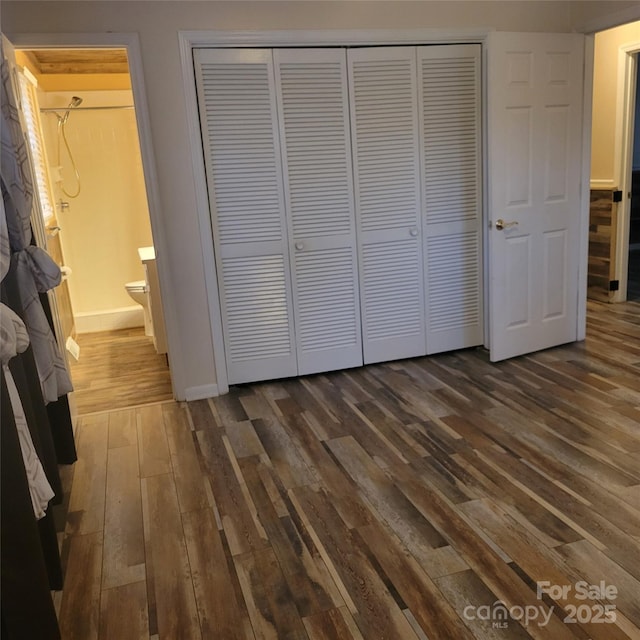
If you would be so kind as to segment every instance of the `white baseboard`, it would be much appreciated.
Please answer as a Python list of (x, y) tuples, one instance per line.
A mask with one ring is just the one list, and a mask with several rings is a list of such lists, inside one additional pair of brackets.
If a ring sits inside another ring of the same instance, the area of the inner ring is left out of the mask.
[(75, 325), (77, 333), (89, 333), (138, 327), (144, 326), (144, 317), (143, 308), (139, 305), (118, 308), (91, 312), (81, 312), (74, 315)]
[(185, 388), (185, 400), (190, 401), (210, 398), (220, 396), (217, 384), (211, 384), (205, 385)]
[(609, 189), (613, 190), (617, 187), (616, 183), (611, 179), (604, 180), (592, 179), (590, 182), (590, 189)]

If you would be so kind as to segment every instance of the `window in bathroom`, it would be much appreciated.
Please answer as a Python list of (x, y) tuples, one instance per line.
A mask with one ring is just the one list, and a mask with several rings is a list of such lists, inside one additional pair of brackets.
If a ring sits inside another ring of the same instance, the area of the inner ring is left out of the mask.
[(19, 86), (24, 118), (25, 132), (29, 145), (32, 158), (32, 165), (34, 172), (34, 179), (39, 197), (35, 199), (39, 204), (41, 214), (45, 225), (55, 217), (54, 201), (50, 187), (51, 183), (49, 175), (37, 97), (36, 93), (37, 87), (37, 79), (25, 68), (18, 68)]

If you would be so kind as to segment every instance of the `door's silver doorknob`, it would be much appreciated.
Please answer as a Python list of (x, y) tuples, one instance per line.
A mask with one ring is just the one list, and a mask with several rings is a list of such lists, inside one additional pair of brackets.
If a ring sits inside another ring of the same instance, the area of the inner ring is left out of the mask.
[(496, 229), (501, 230), (513, 227), (518, 225), (518, 221), (506, 222), (505, 222), (501, 219), (497, 219), (495, 225)]
[(418, 235), (418, 230), (416, 227), (412, 227), (409, 232), (412, 237), (417, 237)]
[(302, 242), (296, 242), (295, 245), (296, 250), (300, 251), (304, 249), (304, 243)]

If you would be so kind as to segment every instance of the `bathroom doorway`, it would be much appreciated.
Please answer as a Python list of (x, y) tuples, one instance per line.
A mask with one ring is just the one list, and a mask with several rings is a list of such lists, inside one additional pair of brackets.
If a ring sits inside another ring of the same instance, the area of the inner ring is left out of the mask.
[[(45, 234), (52, 243), (59, 241), (61, 265), (66, 278), (75, 327), (64, 341), (75, 390), (73, 397), (79, 414), (173, 399), (163, 324), (157, 321), (162, 310), (153, 255), (153, 242), (126, 48), (59, 49), (16, 50), (17, 65), (26, 71), (37, 86), (36, 95), (54, 218), (45, 222)], [(149, 283), (155, 282), (155, 322), (151, 322), (144, 307), (149, 308)]]
[(635, 65), (635, 101), (633, 113), (633, 134), (630, 191), (629, 242), (627, 289), (627, 300), (640, 300), (640, 74), (639, 53), (635, 53), (634, 57)]
[(640, 108), (639, 89), (640, 20), (595, 33), (591, 173), (591, 193), (588, 297), (596, 301), (615, 303), (640, 300)]

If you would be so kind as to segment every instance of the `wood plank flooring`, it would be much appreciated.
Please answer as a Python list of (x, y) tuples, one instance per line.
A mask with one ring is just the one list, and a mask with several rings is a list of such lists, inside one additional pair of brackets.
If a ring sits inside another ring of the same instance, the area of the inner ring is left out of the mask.
[[(171, 402), (81, 417), (78, 435), (79, 460), (75, 466), (62, 549), (67, 571), (65, 588), (57, 602), (64, 640), (189, 639), (400, 639), (639, 639), (640, 631), (640, 304), (604, 305), (590, 302), (588, 340), (492, 365), (482, 350), (470, 350), (303, 378), (235, 387), (228, 396), (181, 405)], [(587, 584), (607, 588), (586, 598), (582, 598)], [(538, 595), (537, 584), (550, 588)]]
[(74, 389), (73, 397), (78, 413), (82, 414), (129, 407), (141, 404), (169, 400), (173, 399), (169, 369), (166, 356), (157, 354), (151, 338), (144, 335), (144, 328), (137, 328), (82, 334), (78, 335), (77, 340), (80, 346), (80, 358), (76, 362), (70, 355), (69, 360)]

